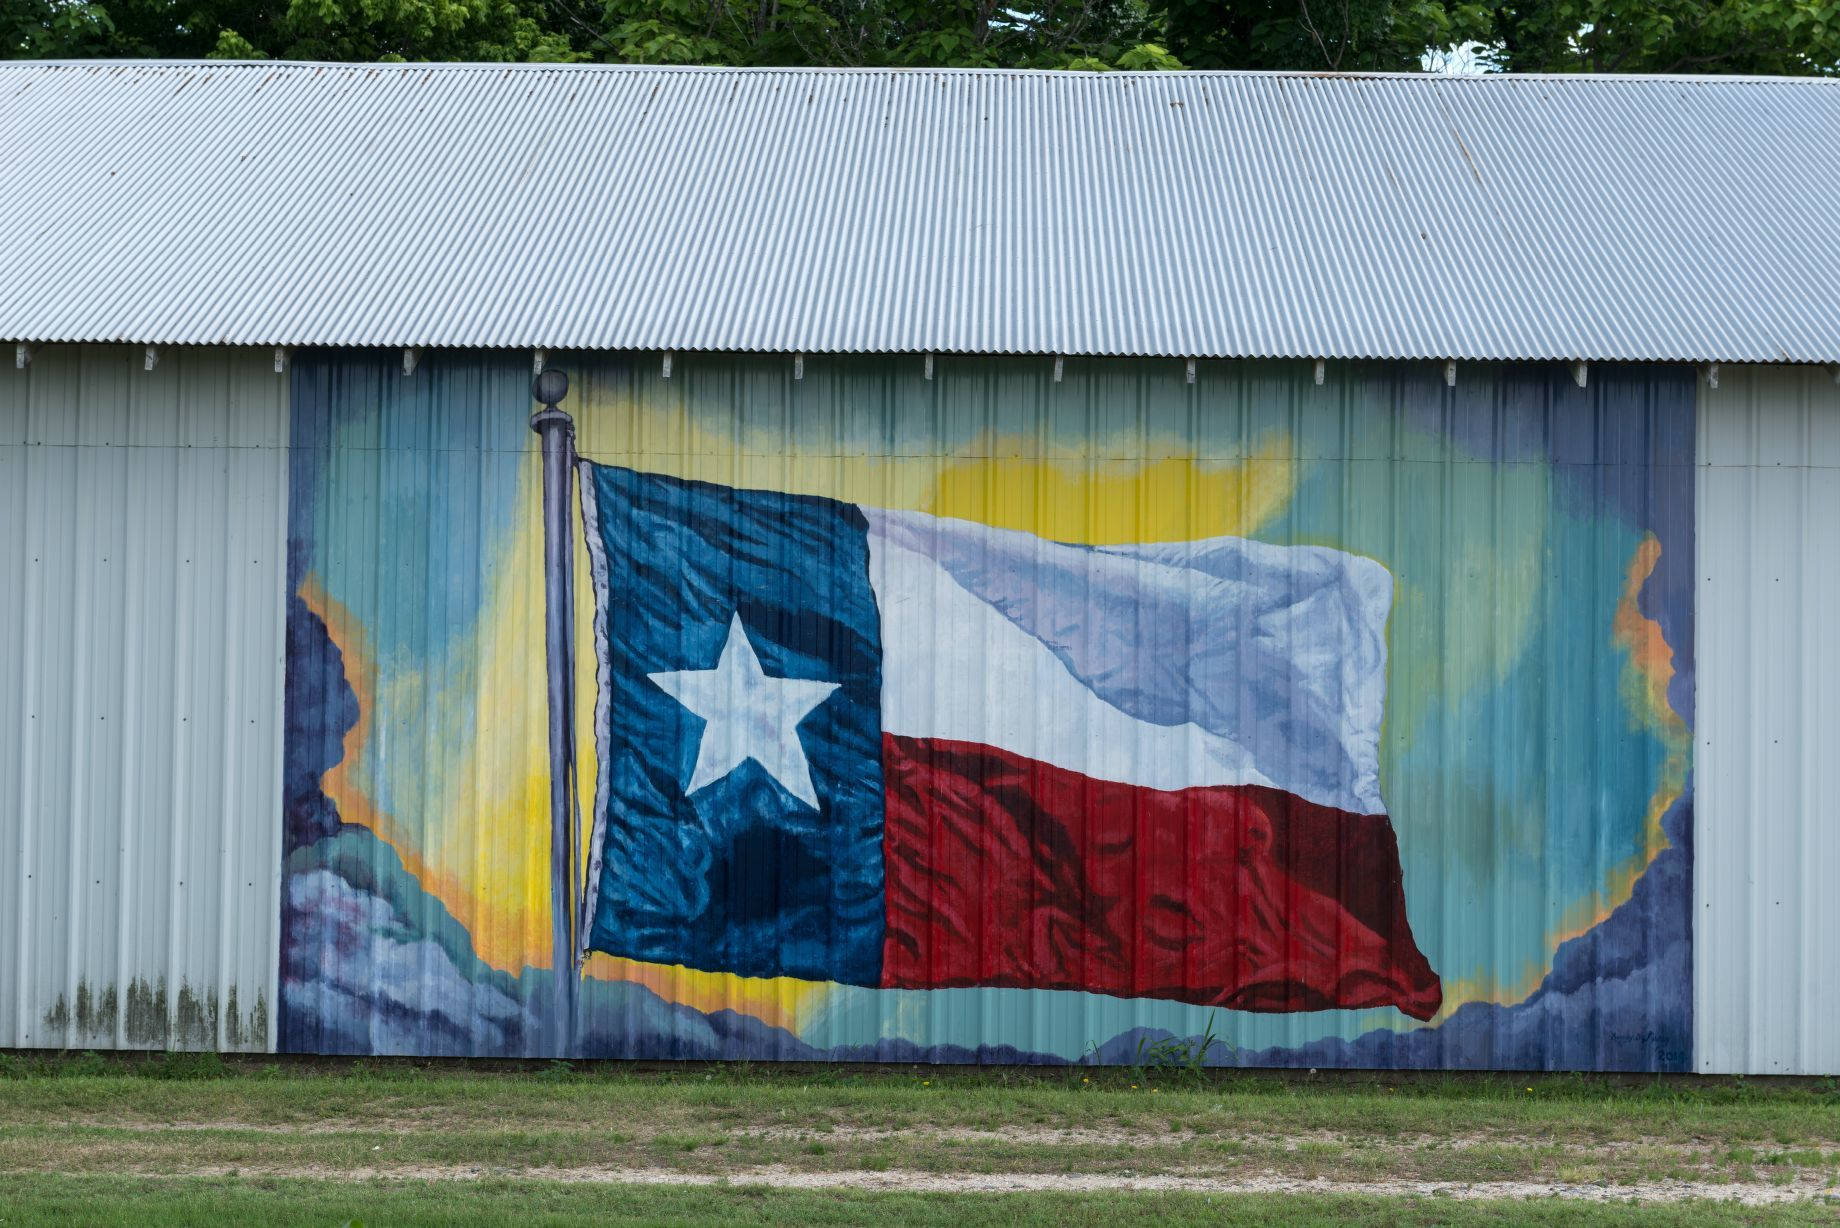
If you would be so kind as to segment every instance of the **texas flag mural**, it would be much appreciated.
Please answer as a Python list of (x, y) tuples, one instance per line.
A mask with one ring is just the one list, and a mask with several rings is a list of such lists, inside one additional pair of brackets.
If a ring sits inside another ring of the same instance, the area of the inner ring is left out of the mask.
[(1017, 987), (1171, 999), (1258, 1012), (1391, 1006), (1426, 1020), (1441, 1006), (1441, 983), (1412, 938), (1377, 770), (1392, 578), (1376, 561), (1332, 549), (1220, 539), (1088, 548), (955, 519), (684, 480), (581, 461), (583, 512), (596, 592), (599, 764), (583, 946), (622, 957), (757, 977), (785, 976), (886, 988)]

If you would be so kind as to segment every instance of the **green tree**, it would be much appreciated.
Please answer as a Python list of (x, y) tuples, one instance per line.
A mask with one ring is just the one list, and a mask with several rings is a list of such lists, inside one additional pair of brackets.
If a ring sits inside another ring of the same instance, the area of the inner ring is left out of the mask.
[[(514, 0), (289, 0), (281, 31), (287, 58), (342, 61), (415, 60), (529, 61), (537, 51), (553, 52), (558, 43), (555, 32), (543, 29), (537, 14), (522, 7)], [(556, 58), (550, 53), (534, 58)]]
[(568, 34), (544, 26), (545, 10), (513, 0), (176, 0), (4, 0), (0, 31), (8, 55), (42, 57), (280, 58), (343, 61), (388, 60), (471, 60), (494, 61), (568, 58), (570, 51)]
[(1833, 75), (1840, 70), (1840, 0), (1643, 0), (1639, 3), (1598, 0), (1508, 0), (1494, 15), (1500, 49), (1495, 58), (1501, 68), (1525, 72), (1715, 73), (1774, 75)]
[(1048, 0), (1033, 9), (1021, 9), (990, 0), (630, 0), (605, 0), (600, 34), (589, 43), (598, 58), (647, 63), (713, 63), (739, 65), (883, 65), (995, 67), (1117, 67), (1125, 55), (1151, 66), (1175, 66), (1161, 49), (1148, 50), (1156, 28), (1150, 13), (1132, 0)]
[(1194, 67), (1339, 71), (1417, 69), (1427, 49), (1471, 43), (1496, 67), (1519, 71), (1833, 74), (1840, 71), (1840, 0), (456, 0), (0, 0), (0, 55), (37, 57), (281, 58), (331, 60), (607, 61), (667, 64), (993, 66), (1097, 70)]
[(98, 54), (92, 48), (102, 46), (113, 37), (114, 27), (109, 12), (99, 5), (83, 3), (64, 3), (59, 0), (11, 0), (0, 7), (0, 54), (7, 58), (47, 58)]
[(1189, 67), (1213, 69), (1298, 69), (1328, 71), (1414, 71), (1428, 48), (1440, 48), (1472, 40), (1492, 41), (1491, 11), (1484, 3), (1449, 3), (1444, 0), (1159, 0), (1159, 12), (1169, 50)]
[(1156, 42), (1158, 23), (1142, 0), (1047, 0), (1027, 10), (986, 0), (249, 0), (0, 0), (0, 51), (9, 56), (53, 57), (272, 58), (339, 61), (410, 60), (540, 61), (595, 60), (662, 64), (1003, 66), (1007, 67), (1180, 68), (1180, 63)]

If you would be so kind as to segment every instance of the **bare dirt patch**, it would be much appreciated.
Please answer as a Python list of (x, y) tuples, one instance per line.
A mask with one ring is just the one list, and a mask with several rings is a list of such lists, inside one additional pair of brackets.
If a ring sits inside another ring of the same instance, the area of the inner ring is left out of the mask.
[[(1581, 1143), (1522, 1133), (1396, 1134), (1387, 1136), (1326, 1130), (1289, 1130), (1280, 1134), (1246, 1130), (1210, 1130), (1176, 1129), (1157, 1131), (1134, 1127), (940, 1127), (925, 1125), (898, 1127), (870, 1127), (838, 1125), (827, 1127), (793, 1126), (746, 1126), (730, 1128), (726, 1133), (765, 1141), (859, 1143), (902, 1142), (1004, 1143), (1028, 1146), (1084, 1146), (1138, 1148), (1177, 1146), (1198, 1142), (1236, 1142), (1251, 1146), (1294, 1150), (1324, 1146), (1348, 1147), (1363, 1146), (1386, 1150), (1441, 1149), (1460, 1151), (1484, 1147), (1525, 1148), (1560, 1148), (1584, 1155), (1626, 1152), (1662, 1145), (1659, 1140), (1606, 1140)], [(1666, 1144), (1674, 1151), (1689, 1154), (1707, 1149)]]
[(1211, 1139), (1235, 1139), (1240, 1136), (1225, 1133), (1201, 1135), (1187, 1129), (1156, 1133), (1124, 1128), (1084, 1127), (1053, 1128), (1003, 1127), (992, 1129), (922, 1126), (890, 1128), (840, 1125), (828, 1128), (770, 1126), (737, 1128), (729, 1133), (768, 1141), (801, 1143), (814, 1142), (854, 1143), (908, 1142), (1003, 1143), (1033, 1146), (1093, 1146), (1134, 1148), (1180, 1145), (1203, 1137)]
[(385, 1118), (368, 1116), (354, 1119), (325, 1118), (296, 1122), (252, 1122), (229, 1119), (207, 1120), (158, 1121), (112, 1117), (92, 1117), (73, 1119), (67, 1123), (71, 1127), (102, 1129), (149, 1134), (172, 1132), (242, 1132), (281, 1136), (390, 1133), (426, 1130), (435, 1122), (433, 1115)]
[[(1461, 1151), (1479, 1148), (1554, 1148), (1584, 1156), (1621, 1153), (1666, 1146), (1671, 1153), (1694, 1158), (1713, 1149), (1705, 1145), (1664, 1144), (1659, 1140), (1600, 1140), (1586, 1144), (1520, 1133), (1397, 1134), (1379, 1138), (1369, 1134), (1324, 1130), (1291, 1130), (1280, 1134), (1245, 1130), (1151, 1130), (1138, 1127), (952, 1127), (925, 1125), (877, 1127), (840, 1124), (828, 1126), (726, 1125), (698, 1124), (726, 1136), (765, 1142), (847, 1144), (908, 1143), (1006, 1144), (1049, 1147), (1098, 1147), (1134, 1149), (1181, 1146), (1198, 1142), (1227, 1142), (1292, 1151), (1329, 1146), (1401, 1151), (1425, 1149)], [(254, 1122), (227, 1118), (165, 1121), (94, 1115), (67, 1121), (66, 1126), (151, 1134), (170, 1132), (239, 1132), (283, 1136), (420, 1132), (438, 1121), (434, 1113), (386, 1117), (324, 1118), (295, 1122)], [(675, 1128), (640, 1129), (629, 1134), (639, 1142), (679, 1132)]]
[(801, 1190), (841, 1189), (870, 1192), (975, 1193), (1056, 1192), (1176, 1192), (1222, 1194), (1307, 1194), (1379, 1197), (1448, 1197), (1472, 1200), (1520, 1200), (1553, 1198), (1592, 1203), (1627, 1202), (1662, 1204), (1702, 1200), (1757, 1206), (1840, 1200), (1828, 1187), (1806, 1178), (1781, 1184), (1700, 1182), (1667, 1180), (1620, 1184), (1586, 1184), (1539, 1181), (1464, 1182), (1311, 1180), (1271, 1175), (1231, 1178), (1168, 1174), (1150, 1175), (1015, 1173), (941, 1174), (907, 1170), (869, 1171), (802, 1171), (780, 1166), (737, 1169), (718, 1174), (635, 1167), (494, 1169), (483, 1166), (422, 1166), (337, 1170), (320, 1166), (243, 1168), (212, 1167), (160, 1172), (160, 1176), (229, 1176), (349, 1180), (466, 1181), (515, 1175), (519, 1179), (571, 1183), (703, 1186), (729, 1185)]

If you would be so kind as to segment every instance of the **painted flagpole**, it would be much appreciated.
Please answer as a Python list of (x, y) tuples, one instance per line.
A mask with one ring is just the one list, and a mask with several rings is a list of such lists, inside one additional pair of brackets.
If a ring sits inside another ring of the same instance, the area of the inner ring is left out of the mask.
[(541, 439), (545, 577), (548, 725), (550, 776), (553, 968), (552, 1037), (555, 1057), (572, 1055), (576, 981), (574, 956), (572, 894), (574, 836), (570, 801), (573, 770), (573, 659), (570, 514), (574, 465), (574, 423), (557, 405), (569, 391), (566, 373), (546, 369), (533, 380), (532, 395), (544, 407), (531, 417), (531, 428)]

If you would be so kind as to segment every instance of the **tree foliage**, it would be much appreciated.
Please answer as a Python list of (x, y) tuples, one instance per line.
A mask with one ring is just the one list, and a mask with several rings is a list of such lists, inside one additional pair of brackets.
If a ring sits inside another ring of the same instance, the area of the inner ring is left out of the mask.
[(1026, 9), (991, 0), (605, 0), (593, 23), (585, 20), (564, 1), (550, 5), (580, 33), (594, 27), (582, 47), (596, 58), (629, 62), (755, 65), (1028, 67), (1063, 68), (1079, 62), (1092, 69), (1129, 66), (1180, 67), (1154, 42), (1155, 22), (1139, 0), (1046, 0)]
[(1637, 4), (1613, 0), (1509, 0), (1496, 13), (1499, 63), (1516, 71), (1654, 73), (1729, 73), (1770, 75), (1833, 75), (1840, 67), (1840, 0), (1643, 0)]
[(337, 61), (441, 60), (509, 61), (569, 58), (570, 38), (550, 25), (544, 8), (517, 0), (0, 0), (0, 7), (18, 6), (10, 28), (0, 17), (0, 35), (10, 56), (143, 58), (279, 58)]
[(0, 0), (0, 56), (23, 57), (279, 58), (325, 60), (607, 61), (666, 64), (1015, 67), (1143, 70), (1189, 67), (1339, 71), (1418, 69), (1427, 51), (1465, 45), (1468, 59), (1514, 71), (1820, 73), (1840, 72), (1840, 0), (314, 0)]
[(1217, 69), (1294, 68), (1327, 71), (1386, 71), (1418, 69), (1425, 50), (1491, 38), (1491, 10), (1482, 3), (1447, 3), (1442, 0), (1163, 0), (1159, 12), (1169, 50), (1190, 67)]

